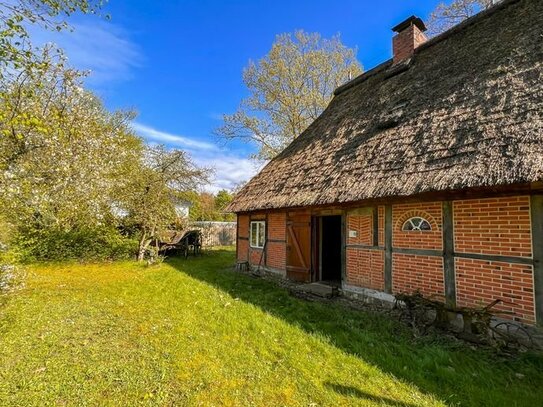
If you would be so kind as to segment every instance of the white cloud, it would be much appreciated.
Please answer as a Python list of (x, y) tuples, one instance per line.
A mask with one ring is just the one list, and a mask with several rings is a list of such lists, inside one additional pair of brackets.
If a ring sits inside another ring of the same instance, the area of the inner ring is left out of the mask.
[(193, 158), (196, 164), (200, 166), (210, 167), (214, 168), (215, 173), (210, 185), (209, 184), (204, 190), (215, 193), (222, 189), (231, 190), (241, 183), (247, 181), (255, 175), (262, 167), (262, 166), (247, 158), (239, 156), (226, 152), (220, 152), (211, 156), (201, 156), (193, 153)]
[(247, 181), (251, 178), (262, 168), (262, 164), (245, 157), (241, 153), (233, 151), (227, 148), (220, 148), (216, 145), (184, 136), (177, 135), (156, 129), (150, 126), (135, 122), (132, 126), (137, 134), (144, 138), (148, 144), (152, 145), (159, 144), (163, 144), (169, 147), (175, 147), (182, 148), (189, 152), (193, 160), (198, 166), (211, 168), (215, 171), (210, 184), (203, 188), (209, 192), (215, 193), (222, 189), (231, 190), (241, 183)]
[(217, 150), (219, 146), (206, 142), (199, 141), (183, 136), (173, 134), (158, 130), (152, 127), (137, 122), (133, 122), (132, 126), (136, 133), (145, 139), (149, 141), (164, 144), (170, 146), (174, 146), (200, 150)]
[(130, 40), (128, 33), (120, 27), (106, 21), (93, 19), (92, 22), (80, 22), (72, 24), (73, 31), (68, 30), (60, 32), (45, 29), (35, 26), (28, 27), (34, 46), (42, 46), (48, 43), (53, 43), (64, 50), (70, 65), (78, 69), (91, 71), (91, 75), (86, 81), (92, 85), (99, 86), (112, 82), (128, 80), (132, 77), (132, 70), (141, 65), (143, 58), (140, 48)]

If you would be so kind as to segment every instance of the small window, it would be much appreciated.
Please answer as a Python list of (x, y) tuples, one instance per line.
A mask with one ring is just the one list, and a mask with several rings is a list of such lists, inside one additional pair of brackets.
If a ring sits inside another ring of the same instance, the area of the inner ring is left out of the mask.
[(265, 240), (265, 221), (252, 221), (250, 225), (250, 246), (256, 248), (263, 248)]
[(412, 217), (405, 222), (402, 227), (402, 231), (428, 231), (432, 230), (430, 223), (425, 219), (420, 217)]

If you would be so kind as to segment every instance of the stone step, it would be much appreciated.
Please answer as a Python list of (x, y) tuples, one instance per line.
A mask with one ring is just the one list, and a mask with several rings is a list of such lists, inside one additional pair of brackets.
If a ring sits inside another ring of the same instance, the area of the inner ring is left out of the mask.
[(299, 287), (300, 291), (311, 294), (321, 297), (326, 298), (330, 298), (338, 295), (339, 292), (337, 287), (322, 283), (318, 282), (313, 283), (305, 284)]

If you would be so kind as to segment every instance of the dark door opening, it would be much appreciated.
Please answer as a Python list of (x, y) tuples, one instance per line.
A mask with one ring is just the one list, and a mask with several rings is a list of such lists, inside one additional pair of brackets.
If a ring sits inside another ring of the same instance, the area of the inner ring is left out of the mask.
[(319, 261), (320, 280), (330, 282), (341, 283), (342, 273), (342, 245), (341, 241), (342, 237), (342, 220), (341, 216), (324, 216), (320, 218)]

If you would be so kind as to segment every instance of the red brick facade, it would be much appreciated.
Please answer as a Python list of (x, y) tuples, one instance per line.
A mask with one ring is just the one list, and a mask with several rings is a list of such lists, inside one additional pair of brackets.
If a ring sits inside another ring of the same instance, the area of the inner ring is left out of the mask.
[[(241, 262), (248, 262), (253, 266), (260, 266), (283, 271), (286, 267), (286, 217), (285, 213), (278, 212), (266, 214), (259, 213), (248, 215), (239, 215), (238, 220), (237, 259)], [(250, 236), (250, 222), (257, 221), (266, 221), (266, 245), (265, 249), (251, 247), (249, 242)]]
[(393, 294), (404, 293), (412, 293), (418, 291), (425, 296), (437, 300), (443, 300), (445, 292), (444, 284), (443, 263), (442, 257), (393, 253), (392, 270)]
[[(355, 208), (347, 211), (335, 210), (334, 213), (343, 214), (345, 222), (345, 256), (343, 284), (347, 287), (357, 287), (383, 291), (388, 287), (391, 294), (421, 292), (424, 296), (445, 300), (446, 288), (449, 283), (449, 298), (460, 307), (478, 307), (486, 305), (496, 299), (502, 299), (503, 303), (497, 306), (495, 310), (508, 311), (503, 317), (529, 323), (536, 323), (534, 280), (534, 268), (532, 264), (532, 244), (530, 195), (481, 199), (457, 200), (451, 202), (448, 218), (452, 227), (450, 248), (454, 243), (454, 266), (449, 267), (454, 278), (447, 283), (444, 269), (445, 215), (443, 202), (404, 203)], [(286, 270), (286, 212), (275, 211), (264, 214), (241, 215), (238, 219), (238, 260), (280, 271)], [(265, 253), (261, 250), (249, 247), (249, 221), (262, 218), (266, 221), (267, 241)], [(432, 230), (403, 230), (404, 222), (413, 217), (421, 217), (428, 221)], [(391, 230), (392, 249), (385, 249), (387, 230)], [(385, 250), (391, 250), (391, 265), (385, 266)], [(321, 216), (323, 209), (313, 211), (314, 217)], [(386, 267), (390, 267), (388, 277), (385, 271)]]
[[(419, 204), (421, 203), (393, 205), (392, 208), (393, 240), (393, 247), (400, 248), (433, 249), (439, 250), (443, 248), (442, 223), (442, 206), (440, 202), (432, 203)], [(429, 221), (432, 231), (401, 231), (405, 222), (412, 217), (421, 217)]]
[(398, 63), (412, 57), (416, 48), (428, 40), (426, 36), (416, 25), (412, 25), (398, 33), (393, 39), (393, 52), (394, 54), (393, 59), (394, 63)]
[(373, 238), (373, 219), (371, 214), (367, 215), (347, 215), (347, 231), (355, 231), (357, 235), (354, 237), (347, 235), (347, 244), (350, 245), (358, 244), (361, 245), (371, 245)]
[(346, 257), (346, 265), (347, 273), (346, 278), (347, 284), (355, 286), (368, 288), (381, 291), (384, 290), (384, 252), (372, 250), (364, 249), (347, 248)]
[(483, 306), (498, 298), (502, 299), (503, 303), (497, 304), (494, 309), (513, 313), (514, 319), (529, 323), (535, 322), (534, 310), (533, 267), (528, 265), (469, 259), (456, 259), (456, 289), (458, 306), (477, 307)]
[(454, 223), (455, 251), (462, 253), (479, 253), (512, 256), (532, 257), (532, 249), (530, 213), (530, 200), (528, 196), (512, 197), (458, 201), (454, 202)]
[(273, 269), (284, 270), (286, 267), (286, 213), (270, 213), (268, 216), (268, 236), (266, 264), (269, 267)]

